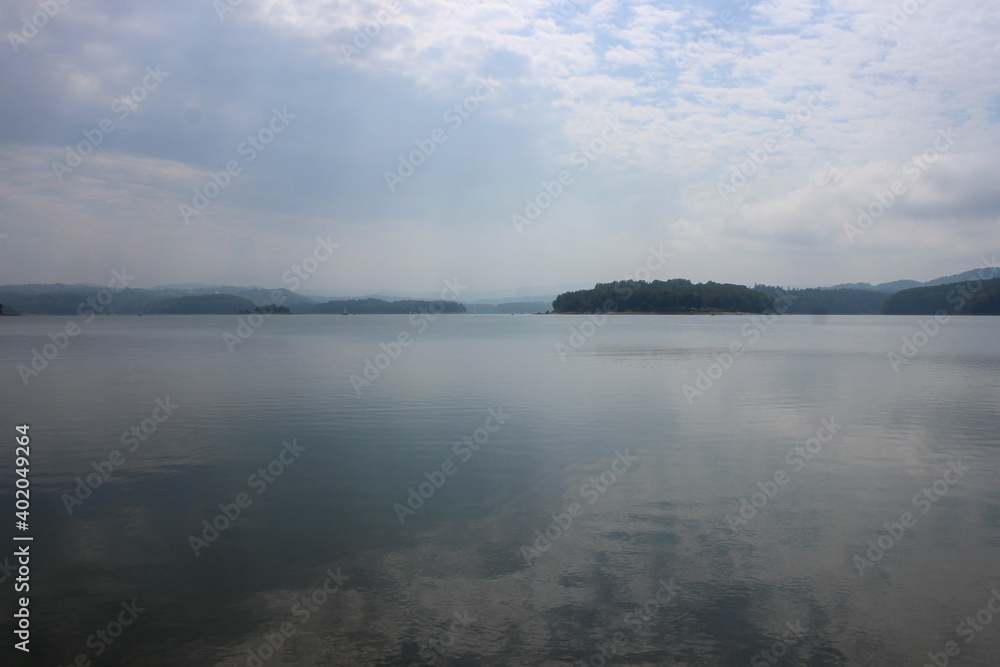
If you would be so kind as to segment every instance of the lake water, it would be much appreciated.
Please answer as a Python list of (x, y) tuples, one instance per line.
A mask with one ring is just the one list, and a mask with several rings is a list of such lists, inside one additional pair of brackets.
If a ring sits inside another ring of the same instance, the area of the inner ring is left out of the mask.
[[(71, 665), (81, 653), (93, 665), (602, 665), (920, 665), (927, 664), (996, 665), (1000, 646), (1000, 530), (1000, 319), (956, 318), (922, 333), (915, 317), (785, 316), (772, 322), (741, 316), (475, 316), (412, 320), (404, 316), (274, 316), (238, 337), (235, 316), (96, 318), (25, 385), (18, 372), (68, 321), (58, 317), (0, 318), (0, 394), (5, 442), (0, 505), (7, 514), (0, 538), (13, 545), (15, 423), (31, 424), (31, 655), (3, 646), (4, 664)], [(3, 609), (15, 608), (11, 578), (1, 572)], [(3, 635), (13, 644), (8, 612)], [(901, 355), (902, 336), (916, 344)]]

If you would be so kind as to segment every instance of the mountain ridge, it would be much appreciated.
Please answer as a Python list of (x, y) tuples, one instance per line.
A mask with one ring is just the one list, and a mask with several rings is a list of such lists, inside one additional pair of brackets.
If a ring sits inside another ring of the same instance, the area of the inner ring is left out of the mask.
[[(151, 313), (162, 309), (154, 305), (163, 300), (199, 296), (207, 297), (209, 303), (211, 295), (228, 295), (261, 306), (277, 299), (293, 313), (303, 314), (340, 312), (353, 303), (370, 302), (363, 312), (393, 312), (392, 303), (406, 303), (406, 309), (440, 300), (390, 296), (380, 291), (377, 296), (355, 297), (330, 297), (331, 290), (309, 290), (313, 295), (296, 292), (283, 288), (268, 289), (263, 287), (214, 285), (194, 282), (157, 285), (151, 288), (124, 288), (115, 290), (91, 283), (68, 283), (0, 285), (0, 302), (7, 313), (74, 315), (89, 302), (105, 306), (99, 312), (122, 314)], [(984, 269), (973, 269), (923, 282), (905, 279), (875, 284), (860, 282), (839, 284), (827, 287), (799, 288), (794, 289), (757, 284), (752, 289), (772, 297), (786, 293), (795, 295), (798, 302), (787, 313), (830, 314), (873, 314), (882, 312), (881, 307), (891, 295), (903, 291), (976, 280)], [(533, 293), (531, 288), (519, 288), (512, 290), (494, 290), (492, 294), (524, 294), (524, 297), (502, 297), (456, 300), (468, 312), (495, 313), (499, 314), (545, 312), (553, 309), (553, 303), (565, 294), (590, 291), (586, 289), (569, 290), (556, 295)], [(215, 304), (229, 303), (246, 307), (245, 302), (216, 299)], [(181, 301), (196, 309), (205, 307), (192, 301)], [(382, 301), (386, 305), (375, 305), (374, 301)]]

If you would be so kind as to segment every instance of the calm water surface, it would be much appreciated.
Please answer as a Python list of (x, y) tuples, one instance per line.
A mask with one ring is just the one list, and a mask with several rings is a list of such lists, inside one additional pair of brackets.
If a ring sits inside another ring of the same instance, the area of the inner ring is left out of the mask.
[[(0, 318), (0, 393), (5, 441), (0, 509), (14, 513), (14, 424), (29, 423), (32, 442), (31, 657), (10, 649), (12, 625), (5, 621), (4, 664), (70, 665), (81, 654), (94, 665), (602, 665), (923, 665), (952, 641), (960, 652), (949, 665), (997, 665), (1000, 625), (987, 605), (1000, 585), (1000, 319), (955, 317), (894, 371), (886, 356), (919, 331), (917, 317), (786, 317), (756, 327), (751, 316), (616, 316), (595, 323), (583, 316), (445, 316), (428, 323), (395, 316), (293, 316), (269, 318), (231, 352), (222, 335), (237, 332), (235, 316), (97, 318), (25, 386), (17, 372), (68, 320), (55, 317)], [(116, 638), (101, 639), (132, 600), (141, 611)], [(0, 595), (4, 609), (14, 609), (12, 582), (6, 577)], [(0, 538), (11, 546), (12, 520), (3, 522)]]

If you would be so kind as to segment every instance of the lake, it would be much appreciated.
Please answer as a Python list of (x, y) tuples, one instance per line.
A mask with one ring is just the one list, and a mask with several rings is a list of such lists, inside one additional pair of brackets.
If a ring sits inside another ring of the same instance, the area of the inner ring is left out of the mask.
[[(858, 316), (437, 316), (276, 316), (243, 324), (234, 316), (0, 318), (0, 399), (6, 443), (0, 506), (13, 515), (15, 424), (28, 423), (31, 442), (31, 656), (4, 647), (14, 664), (175, 665), (852, 665), (995, 664), (1000, 646), (1000, 603), (1000, 319)], [(6, 547), (1, 600), (13, 610), (13, 547)], [(79, 336), (60, 338), (68, 320), (81, 323)], [(9, 514), (1, 535), (10, 546), (14, 525)]]

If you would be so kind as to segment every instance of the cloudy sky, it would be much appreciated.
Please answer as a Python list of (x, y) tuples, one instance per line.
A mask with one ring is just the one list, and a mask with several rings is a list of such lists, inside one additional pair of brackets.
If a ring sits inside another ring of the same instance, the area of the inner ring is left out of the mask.
[[(5, 0), (0, 15), (0, 283), (105, 282), (125, 266), (139, 287), (188, 282), (281, 286), (284, 273), (315, 253), (318, 237), (338, 245), (302, 284), (302, 289), (430, 291), (457, 277), (470, 291), (581, 286), (633, 276), (655, 253), (671, 255), (650, 277), (793, 285), (931, 278), (977, 267), (983, 254), (1000, 250), (1000, 5), (990, 0), (879, 1), (720, 0), (699, 3), (512, 0), (393, 0), (382, 2), (323, 0), (208, 0), (186, 1)], [(858, 227), (859, 207), (875, 215)]]

